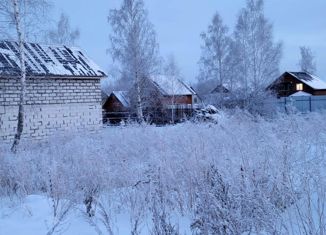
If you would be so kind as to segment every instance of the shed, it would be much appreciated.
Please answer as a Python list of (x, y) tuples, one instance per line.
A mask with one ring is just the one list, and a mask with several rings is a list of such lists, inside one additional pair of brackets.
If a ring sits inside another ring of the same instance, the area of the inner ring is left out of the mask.
[[(79, 48), (60, 45), (43, 45), (35, 43), (24, 43), (26, 62), (26, 86), (25, 123), (23, 137), (42, 138), (58, 131), (89, 129), (98, 129), (102, 123), (101, 102), (100, 79), (106, 76), (104, 72), (88, 57)], [(18, 57), (18, 43), (13, 41), (0, 41), (0, 140), (9, 140), (13, 138), (16, 130), (20, 88), (20, 69)]]
[(104, 123), (110, 122), (113, 123), (120, 123), (122, 119), (126, 119), (129, 117), (130, 111), (130, 100), (129, 95), (127, 91), (113, 91), (112, 93), (108, 95), (104, 102), (102, 106), (103, 110), (103, 117)]

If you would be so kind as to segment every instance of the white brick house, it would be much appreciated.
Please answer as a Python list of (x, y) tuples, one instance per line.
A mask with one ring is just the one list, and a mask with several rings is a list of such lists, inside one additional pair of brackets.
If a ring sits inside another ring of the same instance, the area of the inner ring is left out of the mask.
[[(101, 102), (100, 79), (106, 76), (104, 72), (77, 48), (70, 48), (63, 46), (40, 45), (33, 43), (25, 43), (26, 52), (27, 86), (25, 112), (25, 120), (23, 137), (42, 138), (58, 131), (85, 129), (98, 129), (102, 123)], [(20, 83), (19, 77), (20, 69), (18, 65), (17, 52), (18, 45), (16, 42), (4, 41), (0, 41), (0, 142), (12, 139), (16, 131)]]

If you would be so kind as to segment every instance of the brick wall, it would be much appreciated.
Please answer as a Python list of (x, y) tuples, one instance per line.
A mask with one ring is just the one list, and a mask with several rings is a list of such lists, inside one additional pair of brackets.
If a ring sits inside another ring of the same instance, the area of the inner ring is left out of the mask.
[[(99, 128), (102, 122), (101, 109), (101, 104), (100, 79), (69, 79), (65, 78), (57, 79), (51, 79), (37, 78), (37, 79), (27, 79), (27, 88), (25, 112), (25, 124), (23, 137), (43, 138), (59, 131), (73, 131), (81, 129), (95, 129)], [(0, 140), (9, 140), (13, 138), (16, 129), (17, 121), (17, 116), (19, 97), (19, 80), (15, 79), (6, 79), (0, 78)]]

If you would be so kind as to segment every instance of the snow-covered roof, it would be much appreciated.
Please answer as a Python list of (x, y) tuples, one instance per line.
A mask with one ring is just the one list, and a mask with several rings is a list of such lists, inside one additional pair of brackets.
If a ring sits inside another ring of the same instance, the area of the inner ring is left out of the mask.
[(313, 96), (311, 94), (303, 91), (299, 91), (291, 95), (291, 97), (306, 96)]
[(163, 94), (164, 95), (193, 95), (197, 93), (191, 88), (191, 87), (187, 85), (179, 79), (173, 76), (157, 75), (155, 76), (151, 76), (150, 79), (160, 90)]
[(326, 82), (322, 80), (318, 77), (314, 75), (310, 74), (306, 72), (289, 72), (289, 74), (290, 74), (299, 80), (312, 88), (317, 90), (326, 89)]
[[(90, 59), (78, 48), (72, 47), (53, 45), (43, 45), (35, 43), (25, 43), (26, 67), (27, 76), (50, 76), (84, 77), (104, 77), (105, 73)], [(0, 76), (16, 76), (20, 74), (20, 70), (18, 52), (19, 46), (17, 42), (11, 41), (0, 41)]]
[(126, 91), (113, 91), (112, 94), (114, 94), (117, 99), (121, 102), (124, 107), (129, 107), (130, 105), (130, 100), (128, 94), (128, 92)]

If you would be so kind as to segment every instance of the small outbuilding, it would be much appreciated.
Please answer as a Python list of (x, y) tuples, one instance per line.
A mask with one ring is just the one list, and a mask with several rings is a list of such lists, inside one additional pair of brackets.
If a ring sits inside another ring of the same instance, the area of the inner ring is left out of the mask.
[(105, 98), (102, 106), (103, 110), (103, 117), (104, 123), (119, 123), (123, 120), (129, 118), (130, 112), (130, 100), (129, 95), (127, 91), (113, 91), (110, 95)]
[(295, 94), (302, 94), (306, 95), (309, 94), (313, 96), (317, 96), (326, 95), (326, 82), (314, 75), (310, 74), (306, 72), (285, 72), (270, 85), (267, 89), (272, 91), (274, 93), (279, 97), (286, 97), (291, 96)]
[[(104, 72), (89, 58), (79, 48), (54, 45), (44, 45), (33, 43), (24, 43), (26, 62), (26, 72), (27, 70), (26, 87), (25, 122), (23, 134), (23, 138), (42, 138), (58, 131), (74, 131), (82, 129), (95, 129), (100, 128), (102, 121), (100, 80), (106, 76)], [(13, 41), (0, 41), (0, 141), (13, 139), (16, 130), (18, 109), (20, 90), (20, 69), (18, 57), (18, 43)]]

